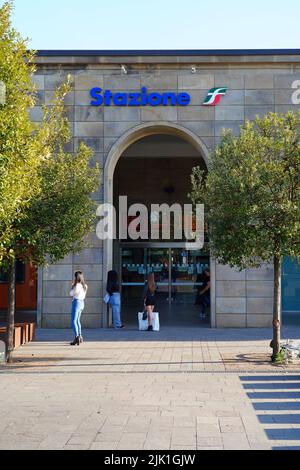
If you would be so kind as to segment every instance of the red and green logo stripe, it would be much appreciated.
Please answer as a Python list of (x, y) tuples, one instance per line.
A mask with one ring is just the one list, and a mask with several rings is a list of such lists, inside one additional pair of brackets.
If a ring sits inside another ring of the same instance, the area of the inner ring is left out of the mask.
[(225, 87), (215, 87), (217, 88), (212, 88), (208, 93), (203, 105), (208, 106), (215, 106), (220, 102), (221, 98), (221, 97), (226, 95), (228, 89)]

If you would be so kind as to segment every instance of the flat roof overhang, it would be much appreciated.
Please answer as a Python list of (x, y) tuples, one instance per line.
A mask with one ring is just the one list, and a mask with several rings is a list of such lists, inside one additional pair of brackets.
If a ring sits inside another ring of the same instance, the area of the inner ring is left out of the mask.
[(36, 63), (40, 65), (55, 64), (69, 65), (76, 64), (117, 64), (121, 63), (126, 64), (213, 64), (228, 63), (240, 64), (269, 63), (292, 63), (300, 64), (300, 49), (245, 49), (223, 50), (218, 50), (41, 50), (37, 51)]

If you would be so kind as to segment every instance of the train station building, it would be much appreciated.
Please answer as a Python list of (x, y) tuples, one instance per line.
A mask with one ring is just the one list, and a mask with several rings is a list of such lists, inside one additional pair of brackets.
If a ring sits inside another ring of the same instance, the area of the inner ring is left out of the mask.
[[(75, 87), (65, 100), (73, 138), (68, 150), (74, 152), (81, 141), (93, 148), (94, 158), (102, 168), (99, 191), (92, 196), (99, 204), (108, 203), (118, 207), (119, 196), (126, 196), (129, 204), (187, 204), (193, 166), (200, 166), (208, 172), (210, 153), (220, 141), (223, 128), (230, 128), (237, 136), (243, 123), (270, 112), (283, 113), (300, 110), (300, 50), (193, 51), (39, 51), (37, 57), (37, 70), (35, 81), (38, 91), (38, 103), (31, 113), (32, 121), (40, 122), (42, 115), (42, 104), (51, 105), (56, 87), (70, 74)], [(85, 274), (89, 289), (85, 312), (82, 319), (85, 328), (107, 327), (110, 323), (109, 314), (103, 300), (108, 270), (118, 270), (122, 287), (122, 312), (125, 324), (133, 325), (140, 310), (144, 282), (149, 271), (155, 273), (158, 290), (158, 306), (162, 325), (222, 328), (271, 327), (273, 304), (273, 270), (271, 265), (240, 272), (227, 266), (220, 265), (210, 255), (207, 243), (200, 250), (184, 240), (135, 240), (100, 240), (93, 232), (88, 238), (88, 247), (79, 254), (71, 254), (59, 263), (39, 270), (37, 280), (31, 268), (20, 266), (17, 299), (18, 309), (37, 311), (38, 324), (44, 328), (69, 328), (71, 301), (68, 294), (75, 270), (82, 270)], [(283, 322), (300, 321), (300, 268), (290, 259), (285, 259), (283, 269)], [(205, 321), (199, 319), (199, 306), (194, 304), (203, 271), (208, 268), (211, 276), (211, 298), (210, 313)], [(5, 302), (6, 286), (4, 277), (0, 286), (2, 291), (1, 302)]]

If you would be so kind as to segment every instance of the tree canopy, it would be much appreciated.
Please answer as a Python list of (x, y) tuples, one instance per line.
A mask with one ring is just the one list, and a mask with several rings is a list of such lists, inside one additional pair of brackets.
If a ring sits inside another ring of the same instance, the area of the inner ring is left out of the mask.
[(296, 114), (290, 112), (285, 115), (270, 113), (262, 118), (256, 118), (254, 122), (246, 122), (241, 128), (240, 136), (235, 137), (230, 130), (224, 132), (221, 143), (212, 154), (209, 172), (206, 177), (199, 167), (194, 169), (192, 177), (192, 190), (191, 197), (195, 203), (204, 203), (206, 218), (208, 224), (211, 251), (220, 263), (241, 269), (255, 267), (259, 267), (264, 263), (274, 263), (274, 273), (273, 352), (272, 361), (281, 360), (280, 349), (281, 303), (281, 266), (283, 257), (289, 256), (300, 260), (300, 112)]
[(21, 220), (24, 208), (28, 206), (31, 199), (38, 191), (37, 169), (39, 165), (39, 157), (35, 150), (33, 134), (33, 127), (29, 117), (29, 111), (34, 105), (34, 88), (32, 77), (35, 70), (34, 63), (34, 54), (27, 51), (27, 42), (21, 38), (20, 34), (12, 28), (10, 18), (12, 7), (12, 2), (6, 2), (0, 10), (0, 79), (6, 87), (6, 102), (0, 106), (0, 263), (7, 253), (14, 236), (12, 226), (16, 220)]
[(33, 80), (35, 70), (34, 53), (27, 50), (27, 41), (22, 39), (19, 33), (12, 28), (10, 19), (13, 2), (6, 2), (0, 10), (0, 79), (6, 84), (6, 103), (0, 107), (0, 263), (5, 267), (11, 258), (21, 257), (37, 265), (45, 264), (46, 260), (55, 261), (61, 259), (71, 251), (79, 251), (84, 245), (84, 236), (92, 229), (95, 216), (95, 206), (90, 195), (100, 187), (99, 167), (91, 165), (92, 152), (84, 143), (73, 153), (65, 152), (65, 146), (71, 139), (69, 124), (65, 111), (64, 100), (72, 85), (70, 78), (56, 90), (54, 100), (51, 106), (43, 106), (43, 118), (40, 124), (31, 123), (29, 111), (36, 104), (36, 92)]
[(209, 171), (207, 178), (199, 168), (194, 169), (192, 177), (192, 198), (194, 202), (201, 202), (205, 204), (206, 219), (208, 223), (211, 250), (221, 263), (242, 268), (260, 266), (261, 262), (271, 262), (275, 254), (280, 257), (289, 256), (300, 259), (300, 111), (297, 115), (290, 112), (285, 115), (269, 114), (252, 122), (247, 122), (241, 128), (240, 136), (235, 137), (230, 130), (224, 132), (221, 143), (212, 154)]

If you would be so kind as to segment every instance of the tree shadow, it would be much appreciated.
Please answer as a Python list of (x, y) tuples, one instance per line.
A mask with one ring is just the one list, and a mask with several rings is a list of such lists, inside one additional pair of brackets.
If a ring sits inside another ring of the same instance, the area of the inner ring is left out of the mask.
[[(270, 375), (258, 376), (252, 375), (240, 377), (244, 390), (253, 390), (247, 393), (248, 398), (256, 401), (252, 404), (255, 411), (265, 412), (262, 414), (257, 414), (257, 418), (260, 424), (268, 426), (264, 430), (269, 441), (283, 441), (283, 446), (277, 445), (273, 447), (273, 450), (300, 450), (300, 428), (294, 428), (300, 424), (300, 374), (298, 375)], [(286, 441), (294, 441), (290, 446), (286, 444)], [(286, 425), (288, 427), (278, 427), (278, 425), (282, 426)], [(299, 445), (295, 445), (299, 440)], [(287, 413), (280, 413), (283, 411)]]

